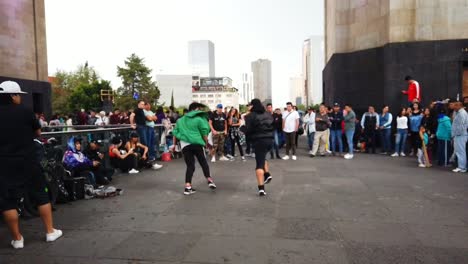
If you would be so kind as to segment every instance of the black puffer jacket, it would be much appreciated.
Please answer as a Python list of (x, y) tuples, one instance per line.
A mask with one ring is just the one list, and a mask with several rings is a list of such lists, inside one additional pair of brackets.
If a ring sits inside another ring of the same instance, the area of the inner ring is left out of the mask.
[(274, 129), (274, 120), (271, 114), (267, 112), (261, 113), (253, 112), (246, 116), (246, 124), (247, 130), (246, 135), (250, 140), (267, 139), (274, 139), (273, 133)]

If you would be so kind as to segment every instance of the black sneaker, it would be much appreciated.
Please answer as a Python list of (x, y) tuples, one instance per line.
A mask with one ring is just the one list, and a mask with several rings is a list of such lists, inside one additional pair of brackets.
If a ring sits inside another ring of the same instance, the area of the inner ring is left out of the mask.
[(266, 194), (265, 190), (259, 190), (258, 192), (259, 196), (266, 196)]
[(213, 181), (209, 181), (208, 184), (209, 188), (213, 190), (215, 190), (217, 187)]
[(190, 195), (196, 193), (196, 190), (192, 188), (185, 188), (184, 193), (184, 195)]
[(272, 178), (271, 174), (270, 176), (269, 174), (265, 180), (264, 179), (264, 184), (269, 184), (271, 182)]

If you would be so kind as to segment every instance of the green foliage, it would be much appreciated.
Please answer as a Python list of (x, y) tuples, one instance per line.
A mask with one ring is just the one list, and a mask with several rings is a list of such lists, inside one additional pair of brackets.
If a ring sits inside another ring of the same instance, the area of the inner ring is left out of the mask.
[(87, 84), (83, 83), (73, 90), (69, 98), (69, 104), (72, 109), (78, 109), (83, 108), (88, 110), (93, 109), (98, 111), (102, 106), (102, 104), (100, 96), (101, 90), (111, 90), (110, 82), (101, 80), (103, 81), (95, 81), (91, 84)]
[[(75, 71), (69, 72), (59, 70), (55, 73), (55, 77), (52, 83), (52, 109), (54, 113), (59, 113), (66, 114), (81, 108), (87, 109), (86, 105), (77, 104), (81, 101), (70, 101), (72, 94), (73, 96), (73, 100), (78, 100), (75, 98), (82, 98), (81, 94), (88, 94), (94, 88), (86, 87), (84, 86), (92, 86), (96, 83), (100, 84), (100, 78), (96, 71), (86, 63), (85, 65), (79, 65)], [(96, 106), (100, 105), (100, 94), (92, 95), (99, 98), (98, 102), (88, 103)], [(86, 98), (84, 98), (88, 101), (93, 101)]]
[(306, 106), (302, 104), (298, 104), (297, 106), (298, 110), (305, 111), (307, 107)]
[(143, 59), (134, 54), (133, 54), (125, 60), (123, 67), (117, 66), (117, 74), (122, 80), (122, 86), (117, 91), (116, 106), (122, 109), (130, 109), (135, 107), (136, 103), (132, 96), (135, 92), (139, 94), (139, 98), (148, 101), (151, 105), (156, 106), (161, 93), (156, 85), (152, 80), (151, 74), (152, 70), (145, 65)]
[(241, 104), (239, 107), (239, 112), (242, 113), (246, 113), (247, 111), (248, 110), (246, 105)]

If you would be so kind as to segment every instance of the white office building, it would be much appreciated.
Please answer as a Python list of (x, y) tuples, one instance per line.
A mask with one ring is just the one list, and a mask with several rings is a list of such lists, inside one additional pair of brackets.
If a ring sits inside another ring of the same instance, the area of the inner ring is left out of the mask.
[(314, 104), (320, 104), (323, 100), (323, 89), (322, 72), (325, 66), (325, 61), (324, 36), (311, 36), (310, 38), (304, 41), (303, 48), (303, 72), (305, 96), (306, 102), (303, 103), (309, 105)]
[(255, 97), (259, 99), (265, 103), (272, 103), (272, 70), (271, 61), (267, 59), (260, 59), (251, 63), (251, 68), (253, 76), (253, 81), (254, 93)]
[(188, 44), (188, 55), (189, 65), (191, 69), (193, 76), (208, 77), (215, 77), (215, 50), (213, 42), (206, 40), (197, 40), (195, 41), (190, 41)]
[(183, 106), (188, 107), (190, 103), (192, 103), (192, 75), (156, 75), (156, 79), (158, 87), (160, 91), (160, 97), (158, 101), (161, 105), (163, 102), (166, 106), (170, 106), (172, 93), (174, 97), (174, 105), (177, 107)]
[(306, 104), (305, 95), (304, 81), (303, 77), (299, 76), (300, 77), (291, 77), (289, 80), (290, 98), (290, 102), (291, 102), (295, 105), (304, 105)]
[(253, 77), (252, 73), (245, 73), (243, 74), (242, 75), (242, 80), (241, 87), (239, 87), (240, 104), (245, 104), (249, 103), (253, 98), (254, 100), (254, 92)]
[(232, 87), (232, 80), (227, 77), (218, 78), (201, 78), (198, 80), (193, 79), (192, 94), (192, 100), (206, 105), (212, 110), (215, 110), (217, 105), (221, 104), (225, 107), (234, 107), (239, 109), (239, 93), (237, 88)]

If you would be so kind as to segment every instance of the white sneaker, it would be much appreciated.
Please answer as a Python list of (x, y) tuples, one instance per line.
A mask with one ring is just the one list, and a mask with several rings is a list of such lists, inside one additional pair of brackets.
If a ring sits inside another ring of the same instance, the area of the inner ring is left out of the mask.
[(405, 157), (406, 156), (405, 153), (401, 152), (400, 155), (401, 157)]
[(223, 161), (229, 161), (229, 159), (224, 156), (223, 156), (218, 160)]
[(467, 171), (459, 168), (457, 168), (453, 170), (453, 172), (457, 173), (461, 173), (459, 172), (464, 173)]
[(127, 173), (131, 174), (135, 174), (139, 173), (139, 171), (135, 169), (132, 169)]
[(289, 160), (290, 159), (289, 155), (286, 155), (281, 159), (285, 160)]
[(328, 150), (326, 150), (327, 155), (328, 154), (332, 154), (332, 151)]
[(243, 161), (245, 161), (246, 160), (244, 156), (242, 156), (241, 159)]
[(227, 157), (227, 158), (232, 160), (233, 158), (234, 160), (234, 156), (233, 156), (229, 154), (225, 156)]
[(398, 157), (399, 155), (399, 154), (395, 152), (395, 153), (392, 154), (391, 157)]
[(309, 153), (309, 155), (313, 155), (313, 151), (311, 150), (307, 153)]
[(13, 248), (17, 249), (21, 249), (24, 248), (24, 237), (21, 237), (21, 240), (12, 240), (11, 242), (11, 246), (12, 244)]
[(59, 238), (63, 235), (63, 232), (60, 230), (54, 229), (54, 232), (46, 235), (46, 242), (53, 242)]
[(297, 160), (297, 158), (294, 154), (292, 157), (292, 160)]
[(156, 163), (152, 166), (152, 169), (157, 170), (162, 168), (164, 166)]
[(211, 160), (212, 163), (215, 163), (216, 162), (216, 158), (214, 155)]
[(349, 154), (349, 153), (345, 155), (344, 158), (348, 160), (353, 159), (354, 155), (353, 154)]
[(423, 168), (427, 167), (425, 165), (420, 163), (418, 166), (418, 167)]

